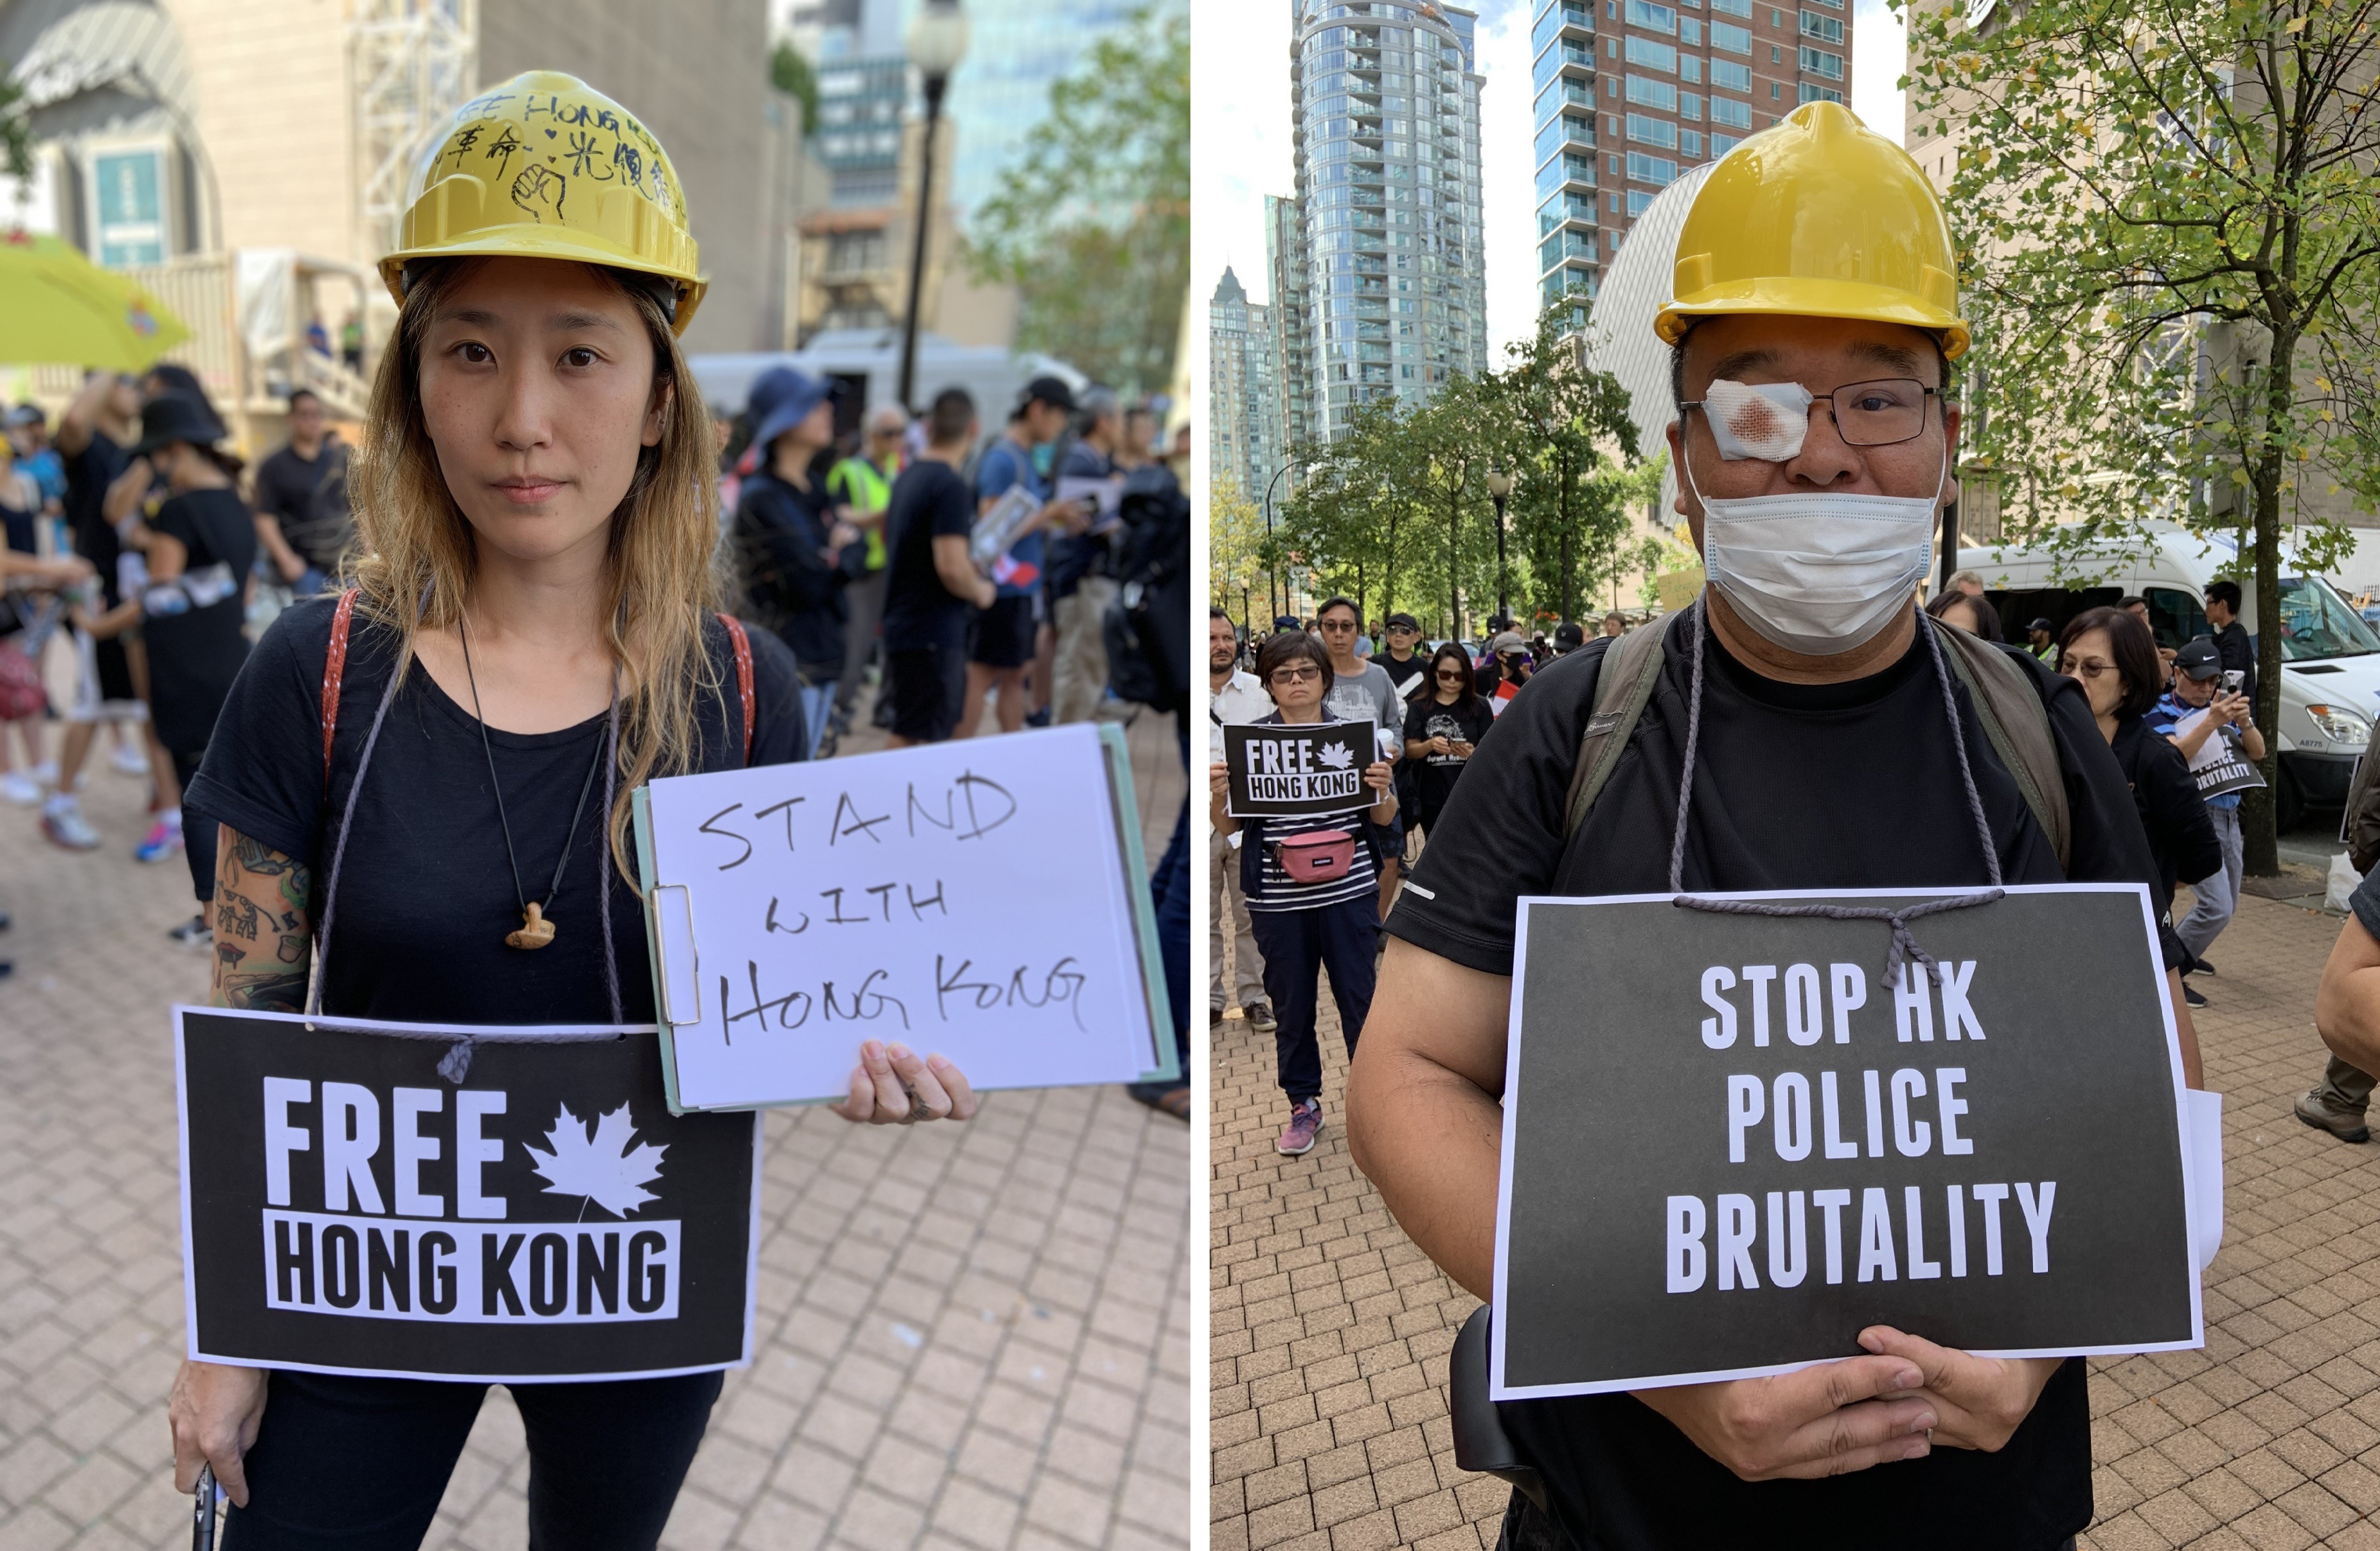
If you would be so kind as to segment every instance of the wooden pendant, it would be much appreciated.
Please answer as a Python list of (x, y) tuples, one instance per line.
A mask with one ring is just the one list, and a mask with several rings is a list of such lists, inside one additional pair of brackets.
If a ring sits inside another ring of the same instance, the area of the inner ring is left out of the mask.
[(547, 946), (553, 940), (555, 930), (553, 923), (543, 917), (540, 905), (532, 901), (526, 908), (524, 923), (521, 928), (508, 934), (505, 940), (508, 946), (520, 949), (537, 949)]

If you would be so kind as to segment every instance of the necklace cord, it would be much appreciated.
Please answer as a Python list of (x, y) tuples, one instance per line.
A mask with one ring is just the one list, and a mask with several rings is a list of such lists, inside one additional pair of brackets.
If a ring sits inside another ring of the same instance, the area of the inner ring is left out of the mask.
[[(528, 909), (504, 803), (492, 758), (492, 743), (480, 702), (468, 646), (467, 624), (458, 618), (457, 626), (468, 682), (473, 699), (473, 713), (479, 727), (510, 866), (516, 884), (516, 898), (525, 918)], [(558, 892), (598, 766), (603, 762), (607, 740), (599, 738), (596, 759), (590, 763), (579, 794), (569, 830), (547, 896), (540, 910), (550, 911)], [(613, 727), (616, 731), (616, 670), (613, 676)]]
[(1938, 965), (1909, 931), (1910, 922), (1938, 913), (1993, 902), (2005, 897), (2000, 861), (1973, 778), (1947, 663), (1928, 621), (1921, 615), (1918, 628), (1925, 638), (1942, 698), (1965, 796), (1984, 852), (1990, 886), (1982, 891), (1924, 901), (1899, 909), (1815, 903), (1787, 904), (1777, 901), (1701, 898), (1685, 892), (1683, 873), (1692, 786), (1697, 757), (1704, 675), (1705, 600), (1699, 597), (1689, 612), (1687, 628), (1693, 632), (1687, 727), (1669, 877), (1673, 906), (1716, 914), (1881, 922), (1892, 932), (1884, 971), (1887, 982), (1900, 985), (1904, 962), (1912, 961), (1938, 985), (1943, 978)]

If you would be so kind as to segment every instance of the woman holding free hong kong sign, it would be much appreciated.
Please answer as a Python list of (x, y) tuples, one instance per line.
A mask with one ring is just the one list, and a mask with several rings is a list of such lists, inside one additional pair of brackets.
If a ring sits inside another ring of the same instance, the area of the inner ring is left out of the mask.
[[(341, 602), (323, 597), (284, 612), (254, 650), (219, 719), (190, 803), (222, 821), (212, 1006), (298, 1012), (307, 1004), (309, 955), (322, 931), (321, 1010), (359, 1019), (483, 1024), (651, 1023), (655, 1007), (628, 845), (629, 794), (650, 776), (798, 760), (807, 745), (793, 662), (778, 641), (717, 617), (710, 563), (718, 528), (710, 422), (676, 340), (704, 293), (674, 169), (629, 114), (568, 76), (539, 72), (516, 78), (462, 108), (420, 170), (401, 250), (382, 265), (402, 311), (376, 380), (354, 489), (361, 559), (343, 661), (333, 661)], [(209, 1464), (235, 1504), (230, 1538), (240, 1546), (410, 1547), (420, 1544), (482, 1399), (485, 1386), (184, 1363), (168, 1407), (180, 1490)], [(539, 1545), (630, 1548), (655, 1545), (722, 1386), (717, 1372), (653, 1379), (513, 1386), (531, 1448), (530, 1537)], [(859, 1048), (843, 1117), (879, 1124), (971, 1116), (978, 1101), (946, 1060), (870, 1041)], [(605, 127), (622, 178), (550, 199), (517, 157), (499, 168), (488, 148), (543, 138), (524, 114)], [(322, 705), (345, 703), (326, 750)]]
[[(2008, 664), (2036, 694), (2063, 782), (2069, 833), (2064, 860), (1991, 743), (1914, 603), (1941, 508), (1951, 501), (1958, 422), (1947, 366), (1966, 348), (1949, 231), (1930, 183), (1908, 154), (1836, 104), (1814, 103), (1722, 157), (1697, 194), (1678, 242), (1676, 297), (1655, 325), (1673, 352), (1672, 467), (1711, 580), (1699, 605), (1650, 626), (1667, 632), (1650, 698), (1594, 803), (1572, 830), (1567, 797), (1609, 649), (1600, 642), (1558, 661), (1512, 703), (1467, 764), (1391, 917), (1378, 994), (1350, 1076), (1349, 1137), (1355, 1158), (1423, 1251), (1475, 1295), (1492, 1295), (1503, 1090), (1519, 897), (1974, 886), (1990, 881), (1986, 836), (2007, 883), (2160, 882), (2123, 776), (2080, 685), (2011, 653)], [(1553, 1523), (1516, 1492), (1506, 1528), (1515, 1544), (1695, 1550), (1755, 1536), (1768, 1545), (2054, 1551), (2092, 1517), (2090, 1420), (2082, 1361), (1982, 1359), (1909, 1332), (1874, 1325), (1855, 1333), (1855, 1354), (1776, 1376), (1500, 1405), (1504, 1430), (1545, 1481)], [(2174, 971), (2180, 946), (2160, 933), (2186, 1081), (2198, 1082), (2197, 1052)], [(1690, 724), (1698, 727), (1680, 885), (1670, 882)]]
[[(1378, 861), (1366, 824), (1386, 825), (1396, 812), (1391, 763), (1381, 759), (1366, 765), (1363, 783), (1380, 796), (1369, 809), (1298, 820), (1237, 818), (1228, 813), (1227, 765), (1210, 764), (1210, 817), (1217, 832), (1227, 837), (1245, 830), (1238, 861), (1252, 928), (1264, 960), (1264, 983), (1274, 1011), (1279, 1081), (1292, 1103), (1292, 1117), (1276, 1142), (1280, 1153), (1295, 1156), (1310, 1150), (1321, 1127), (1321, 1066), (1317, 1030), (1319, 974), (1327, 967), (1351, 1056), (1370, 1008), (1378, 935)], [(1257, 654), (1257, 672), (1279, 709), (1255, 725), (1318, 725), (1339, 721), (1324, 704), (1335, 674), (1328, 649), (1313, 635), (1291, 629), (1269, 638)], [(1309, 877), (1293, 874), (1285, 863), (1283, 841), (1293, 850), (1319, 841), (1334, 842), (1342, 859)]]

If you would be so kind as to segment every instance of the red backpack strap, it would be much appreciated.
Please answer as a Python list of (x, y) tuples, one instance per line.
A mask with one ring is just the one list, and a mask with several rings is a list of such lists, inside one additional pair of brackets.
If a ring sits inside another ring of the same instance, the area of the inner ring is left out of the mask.
[(743, 749), (745, 765), (750, 764), (755, 730), (754, 714), (754, 670), (750, 641), (744, 624), (730, 614), (722, 611), (717, 616), (726, 631), (733, 650), (737, 685), (742, 710)]
[(327, 801), (331, 775), (333, 745), (337, 722), (340, 695), (347, 653), (352, 616), (358, 591), (350, 589), (342, 593), (334, 612), (328, 644), (320, 701), (325, 797)]

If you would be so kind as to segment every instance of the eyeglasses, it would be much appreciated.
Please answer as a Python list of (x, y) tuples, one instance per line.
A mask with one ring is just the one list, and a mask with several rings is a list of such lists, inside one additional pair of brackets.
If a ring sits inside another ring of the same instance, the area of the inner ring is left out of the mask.
[(1387, 628), (1387, 633), (1393, 635), (1418, 635), (1420, 630), (1415, 627), (1405, 625), (1391, 625)]
[(1356, 627), (1353, 620), (1331, 620), (1326, 619), (1318, 622), (1318, 629), (1323, 631), (1336, 633), (1354, 630)]
[[(1828, 404), (1840, 439), (1849, 446), (1869, 446), (1893, 445), (1915, 438), (1925, 429), (1925, 399), (1939, 397), (1939, 391), (1911, 379), (1888, 379), (1845, 385), (1828, 394), (1813, 395), (1812, 409)], [(1705, 400), (1684, 401), (1682, 409), (1705, 409)]]
[(2098, 659), (2080, 660), (2068, 653), (2061, 659), (2060, 673), (2070, 676), (2079, 676), (2086, 679), (2095, 680), (2105, 674), (2116, 670), (2116, 665)]
[(1317, 682), (1321, 678), (1320, 671), (1309, 666), (1277, 669), (1270, 675), (1270, 681), (1276, 684), (1302, 684)]
[(1461, 670), (1440, 670), (1434, 676), (1438, 681), (1444, 682), (1460, 683), (1463, 681), (1466, 676)]

